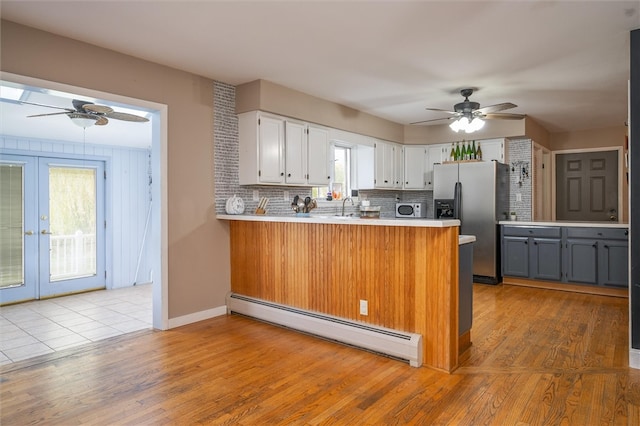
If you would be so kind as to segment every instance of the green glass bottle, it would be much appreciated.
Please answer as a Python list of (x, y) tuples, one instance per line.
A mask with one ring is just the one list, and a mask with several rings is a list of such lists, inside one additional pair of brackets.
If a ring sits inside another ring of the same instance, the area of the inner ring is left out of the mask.
[(452, 147), (451, 149), (450, 156), (449, 160), (451, 161), (455, 161), (456, 157), (455, 152), (455, 145), (456, 144), (452, 143)]
[(472, 143), (470, 154), (470, 158), (471, 160), (475, 160), (476, 158), (476, 149), (475, 140), (473, 140)]
[(468, 160), (468, 146), (467, 142), (463, 142), (462, 153), (462, 160)]
[(482, 151), (480, 146), (480, 142), (478, 142), (476, 152), (476, 159), (481, 160), (482, 160)]
[(459, 141), (456, 145), (455, 156), (455, 161), (459, 161), (461, 156), (461, 153)]

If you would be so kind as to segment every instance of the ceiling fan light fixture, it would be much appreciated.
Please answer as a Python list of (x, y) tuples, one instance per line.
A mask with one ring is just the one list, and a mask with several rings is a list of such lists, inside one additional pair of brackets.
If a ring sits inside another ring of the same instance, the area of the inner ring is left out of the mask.
[(484, 121), (479, 117), (474, 118), (470, 121), (468, 117), (464, 116), (456, 120), (448, 126), (455, 132), (464, 131), (467, 133), (472, 133), (481, 129), (485, 125)]
[(469, 124), (466, 129), (466, 133), (472, 133), (479, 130), (483, 128), (485, 123), (480, 117), (475, 117)]
[(73, 123), (79, 127), (84, 128), (90, 127), (96, 124), (96, 118), (85, 116), (87, 115), (77, 114), (68, 114), (69, 117)]

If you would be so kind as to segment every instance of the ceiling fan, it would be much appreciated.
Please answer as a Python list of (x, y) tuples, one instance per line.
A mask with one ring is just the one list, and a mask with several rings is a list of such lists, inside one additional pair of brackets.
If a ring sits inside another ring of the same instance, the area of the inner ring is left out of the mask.
[(20, 103), (63, 110), (63, 112), (46, 113), (27, 116), (27, 118), (48, 116), (65, 114), (77, 125), (85, 128), (94, 125), (106, 125), (110, 121), (107, 119), (114, 119), (132, 122), (148, 122), (148, 118), (132, 114), (114, 111), (111, 107), (96, 104), (86, 101), (75, 99), (72, 101), (73, 109), (23, 101), (20, 101)]
[[(426, 108), (426, 110), (432, 111), (445, 112), (452, 115), (450, 117), (446, 117), (415, 122), (411, 123), (412, 125), (421, 124), (443, 120), (456, 120), (450, 126), (454, 131), (463, 130), (470, 132), (466, 127), (475, 122), (477, 126), (482, 127), (484, 119), (506, 119), (517, 120), (522, 119), (526, 116), (522, 114), (506, 113), (498, 112), (517, 107), (517, 105), (509, 102), (497, 104), (481, 108), (478, 102), (469, 101), (469, 95), (470, 97), (475, 89), (470, 88), (460, 89), (460, 94), (464, 97), (464, 101), (454, 105), (453, 111), (435, 108)], [(480, 129), (475, 127), (471, 132)]]

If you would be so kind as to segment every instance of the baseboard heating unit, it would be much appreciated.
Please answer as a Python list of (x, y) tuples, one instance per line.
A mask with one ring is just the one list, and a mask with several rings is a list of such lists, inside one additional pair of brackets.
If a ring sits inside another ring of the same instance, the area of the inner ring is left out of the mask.
[(227, 297), (227, 311), (244, 315), (304, 332), (402, 359), (407, 360), (412, 367), (419, 367), (423, 364), (422, 339), (421, 334), (403, 332), (339, 318), (332, 316), (304, 310), (236, 294), (230, 293)]

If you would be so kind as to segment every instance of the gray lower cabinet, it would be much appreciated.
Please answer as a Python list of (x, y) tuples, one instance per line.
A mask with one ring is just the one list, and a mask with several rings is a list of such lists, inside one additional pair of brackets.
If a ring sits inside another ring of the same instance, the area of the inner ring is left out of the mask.
[(530, 257), (530, 277), (534, 279), (547, 280), (552, 280), (556, 281), (561, 279), (561, 240), (549, 238), (532, 238), (531, 240), (533, 245), (530, 248), (531, 252)]
[(555, 227), (507, 226), (502, 226), (502, 250), (503, 256), (502, 271), (503, 275), (510, 276), (546, 280), (561, 280), (561, 228)]
[(598, 270), (597, 266), (598, 262), (598, 244), (597, 240), (583, 239), (566, 239), (565, 244), (565, 257), (564, 262), (566, 269), (564, 280), (568, 282), (577, 283), (582, 283), (598, 285)]
[(615, 287), (628, 288), (628, 230), (619, 228), (564, 228), (565, 243), (565, 261), (568, 265), (565, 280), (569, 282), (592, 284), (608, 287)]
[(606, 286), (627, 288), (629, 280), (628, 257), (629, 247), (628, 240), (604, 240), (599, 243), (599, 259), (598, 263), (599, 271), (599, 280), (602, 285)]
[(502, 251), (503, 255), (502, 266), (502, 274), (504, 275), (518, 277), (529, 277), (529, 256), (528, 237), (503, 236), (502, 241)]
[(624, 288), (628, 288), (628, 230), (623, 228), (556, 227), (504, 225), (501, 227), (502, 247), (502, 275), (507, 276), (550, 281)]

